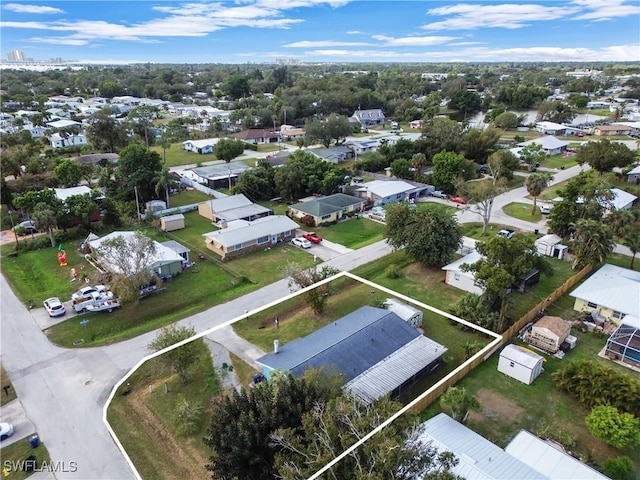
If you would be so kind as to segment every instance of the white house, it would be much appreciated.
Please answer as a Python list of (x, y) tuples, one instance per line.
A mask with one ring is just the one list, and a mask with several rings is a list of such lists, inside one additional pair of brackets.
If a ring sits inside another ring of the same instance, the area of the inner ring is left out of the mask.
[(183, 142), (184, 148), (187, 152), (188, 151), (200, 154), (208, 154), (213, 153), (216, 143), (221, 139), (217, 138), (209, 138), (211, 139), (195, 140), (188, 140)]
[(363, 184), (355, 190), (356, 194), (361, 198), (365, 198), (377, 205), (383, 205), (420, 196), (422, 193), (427, 191), (431, 187), (424, 185), (421, 187), (417, 187), (405, 181), (399, 180), (376, 180)]
[(640, 165), (637, 165), (631, 170), (627, 173), (627, 182), (632, 183), (636, 183), (640, 182)]
[(523, 383), (529, 385), (542, 373), (544, 358), (540, 355), (524, 348), (513, 344), (508, 344), (500, 353), (498, 365), (498, 371), (507, 375)]
[(56, 188), (54, 189), (56, 197), (64, 203), (68, 198), (72, 196), (79, 195), (92, 194), (92, 190), (88, 186), (84, 185), (79, 186), (66, 188)]
[(535, 244), (538, 254), (554, 257), (559, 259), (563, 259), (567, 253), (569, 247), (561, 244), (562, 238), (553, 234), (547, 234), (535, 241)]
[(537, 144), (541, 146), (543, 151), (548, 155), (556, 155), (561, 153), (566, 149), (570, 142), (558, 139), (553, 136), (549, 135), (542, 137), (524, 142), (518, 144), (519, 147), (525, 147), (530, 145)]
[(60, 120), (48, 122), (47, 124), (49, 128), (54, 128), (56, 129), (72, 127), (81, 127), (82, 123), (79, 122), (66, 119), (60, 119)]
[(476, 284), (475, 277), (473, 272), (466, 272), (461, 269), (462, 264), (473, 264), (480, 260), (483, 257), (475, 250), (467, 255), (441, 268), (446, 272), (445, 283), (462, 290), (479, 295), (483, 294), (483, 289)]
[(77, 135), (73, 134), (68, 136), (63, 136), (58, 133), (53, 133), (49, 138), (50, 143), (53, 148), (60, 148), (85, 145), (87, 143), (86, 136), (82, 134)]
[(419, 328), (422, 327), (423, 313), (422, 311), (410, 305), (392, 298), (387, 298), (383, 303), (386, 309), (394, 313), (407, 322), (415, 328)]
[(611, 191), (614, 195), (613, 199), (607, 202), (609, 210), (629, 210), (637, 198), (636, 196), (632, 194), (618, 188), (612, 188)]
[(44, 136), (47, 129), (43, 126), (33, 125), (29, 124), (24, 126), (23, 129), (29, 131), (33, 139), (34, 138), (40, 138)]

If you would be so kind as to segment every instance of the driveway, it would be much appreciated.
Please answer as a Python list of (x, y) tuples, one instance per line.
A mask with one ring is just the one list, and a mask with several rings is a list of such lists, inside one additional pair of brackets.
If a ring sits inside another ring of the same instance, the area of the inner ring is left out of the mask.
[(2, 406), (0, 413), (0, 421), (11, 423), (14, 428), (14, 434), (10, 437), (0, 443), (1, 448), (20, 441), (36, 432), (36, 428), (28, 417), (19, 398), (18, 398)]

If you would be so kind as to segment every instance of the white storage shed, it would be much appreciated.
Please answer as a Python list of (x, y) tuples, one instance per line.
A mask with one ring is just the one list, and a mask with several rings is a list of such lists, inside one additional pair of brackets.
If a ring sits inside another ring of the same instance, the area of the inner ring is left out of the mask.
[(507, 375), (523, 383), (529, 385), (542, 373), (544, 358), (536, 353), (516, 345), (510, 344), (503, 349), (500, 354), (498, 366), (498, 371)]
[(547, 234), (536, 240), (535, 244), (538, 254), (554, 257), (562, 260), (568, 251), (568, 246), (561, 244), (562, 238), (553, 234)]
[(394, 313), (415, 328), (422, 328), (423, 312), (420, 310), (407, 304), (391, 298), (388, 298), (383, 302), (386, 309)]
[(160, 227), (162, 231), (168, 232), (185, 228), (185, 218), (183, 214), (176, 214), (165, 216), (160, 218)]

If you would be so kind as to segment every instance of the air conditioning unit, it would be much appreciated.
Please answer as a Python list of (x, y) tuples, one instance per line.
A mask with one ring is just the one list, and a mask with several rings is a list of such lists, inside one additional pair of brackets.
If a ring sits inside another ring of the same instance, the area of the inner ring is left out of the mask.
[(569, 335), (568, 335), (565, 340), (565, 342), (569, 344), (570, 349), (572, 350), (574, 349), (576, 345), (577, 339), (575, 336)]

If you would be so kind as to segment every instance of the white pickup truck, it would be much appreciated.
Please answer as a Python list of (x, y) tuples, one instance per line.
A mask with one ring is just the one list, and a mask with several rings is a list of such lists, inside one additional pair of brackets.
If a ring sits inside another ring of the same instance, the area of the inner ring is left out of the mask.
[(514, 230), (508, 229), (502, 229), (504, 230), (500, 230), (497, 234), (497, 236), (500, 236), (509, 239), (513, 238), (516, 232)]
[(72, 302), (74, 311), (78, 313), (86, 311), (95, 311), (91, 309), (104, 302), (109, 301), (113, 301), (113, 292), (98, 292), (96, 291), (82, 297), (74, 299)]

